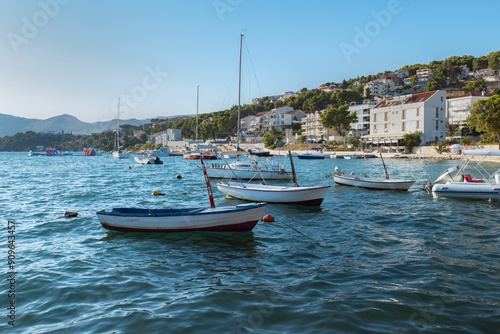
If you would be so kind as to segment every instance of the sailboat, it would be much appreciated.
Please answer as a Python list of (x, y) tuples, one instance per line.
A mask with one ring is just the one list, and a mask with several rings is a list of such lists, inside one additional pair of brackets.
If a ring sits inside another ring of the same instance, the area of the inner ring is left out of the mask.
[(120, 99), (118, 99), (118, 107), (117, 122), (117, 126), (115, 138), (115, 147), (112, 153), (113, 158), (118, 159), (126, 159), (130, 158), (130, 154), (122, 151), (121, 149), (120, 142), (120, 133), (119, 120), (120, 114), (119, 116), (120, 108)]
[(298, 184), (292, 157), (289, 150), (290, 161), (292, 166), (293, 182), (292, 186), (281, 186), (264, 184), (244, 183), (239, 180), (237, 182), (217, 183), (217, 189), (230, 197), (244, 200), (280, 204), (298, 205), (307, 206), (320, 206), (330, 186), (299, 186)]
[[(237, 160), (235, 164), (212, 164), (211, 166), (207, 166), (207, 173), (210, 178), (230, 178), (234, 175), (241, 179), (291, 179), (291, 173), (287, 172), (283, 168), (267, 167), (263, 165), (259, 165), (257, 161), (253, 160), (245, 162), (239, 161), (239, 157), (241, 156), (243, 151), (240, 148), (241, 134), (240, 126), (241, 127), (240, 119), (241, 115), (241, 70), (242, 48), (243, 34), (240, 34), (239, 57), (239, 78), (238, 101), (237, 137), (237, 150), (234, 152), (224, 152), (224, 155), (236, 156)], [(263, 175), (266, 177), (261, 177)]]
[[(193, 160), (202, 158), (206, 160), (214, 160), (218, 159), (217, 155), (213, 152), (202, 152), (197, 148), (195, 151), (189, 152), (183, 155), (183, 159)], [(198, 137), (198, 116), (199, 94), (199, 84), (197, 87), (197, 106), (196, 121), (196, 125), (195, 140), (197, 143)]]

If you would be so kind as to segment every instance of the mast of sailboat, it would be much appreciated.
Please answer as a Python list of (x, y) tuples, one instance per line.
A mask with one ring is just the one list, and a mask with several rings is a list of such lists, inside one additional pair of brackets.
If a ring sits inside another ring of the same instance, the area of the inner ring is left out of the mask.
[(238, 101), (238, 110), (237, 139), (237, 151), (241, 150), (240, 149), (240, 123), (241, 103), (241, 69), (242, 49), (242, 39), (244, 35), (240, 33), (240, 38), (239, 59), (239, 80)]
[(197, 87), (197, 100), (196, 117), (196, 130), (195, 139), (197, 142), (198, 136), (198, 114), (199, 98), (199, 84)]
[(120, 97), (118, 100), (117, 123), (117, 137), (116, 135), (117, 141), (116, 146), (118, 153), (120, 150), (120, 136), (119, 131), (120, 133), (119, 123), (120, 101)]
[(381, 152), (379, 152), (381, 160), (382, 160), (383, 166), (385, 171), (386, 179), (388, 180), (390, 179), (389, 176), (385, 163), (382, 156)]

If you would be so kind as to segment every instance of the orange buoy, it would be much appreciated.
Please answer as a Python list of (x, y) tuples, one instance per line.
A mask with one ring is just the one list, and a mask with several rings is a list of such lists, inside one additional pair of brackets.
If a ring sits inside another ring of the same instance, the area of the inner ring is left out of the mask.
[(267, 223), (274, 222), (275, 220), (273, 216), (271, 215), (265, 215), (262, 219), (262, 221)]
[(176, 177), (177, 178), (179, 179), (183, 177), (179, 174), (177, 174)]
[(129, 169), (131, 169), (131, 166), (129, 166)]

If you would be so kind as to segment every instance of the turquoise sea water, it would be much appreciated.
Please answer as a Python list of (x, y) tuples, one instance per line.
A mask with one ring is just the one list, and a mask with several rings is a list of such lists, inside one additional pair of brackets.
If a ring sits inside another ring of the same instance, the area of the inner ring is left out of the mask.
[[(155, 234), (112, 232), (101, 227), (95, 214), (98, 210), (116, 207), (193, 207), (209, 205), (206, 189), (198, 162), (184, 160), (180, 157), (163, 158), (164, 166), (138, 166), (132, 160), (118, 161), (108, 157), (30, 157), (25, 153), (0, 153), (0, 192), (3, 225), (1, 239), (3, 280), (0, 305), (3, 310), (0, 332), (37, 333), (425, 333), (500, 333), (500, 202), (435, 199), (421, 188), (428, 178), (434, 179), (457, 161), (386, 160), (391, 177), (410, 177), (418, 179), (409, 192), (384, 192), (336, 186), (331, 178), (325, 178), (336, 166), (359, 174), (384, 175), (380, 160), (294, 160), (300, 185), (331, 184), (321, 210), (270, 204), (265, 213), (275, 216), (277, 223), (267, 224), (260, 222), (251, 233), (195, 233)], [(15, 220), (16, 328), (9, 325), (7, 315), (10, 304), (7, 260), (8, 220)], [(216, 205), (238, 204), (217, 191), (213, 180)], [(63, 218), (66, 210), (79, 212), (77, 218)], [(288, 224), (317, 242), (311, 240), (282, 224)], [(155, 189), (167, 196), (151, 196)]]

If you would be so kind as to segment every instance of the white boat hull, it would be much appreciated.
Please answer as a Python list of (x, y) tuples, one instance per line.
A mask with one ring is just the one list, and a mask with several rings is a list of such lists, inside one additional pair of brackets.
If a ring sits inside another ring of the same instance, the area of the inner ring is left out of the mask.
[(103, 210), (96, 213), (101, 225), (105, 228), (110, 230), (140, 232), (177, 232), (200, 231), (241, 232), (252, 230), (258, 222), (262, 214), (267, 207), (267, 203), (251, 203), (232, 206), (209, 208), (167, 209), (146, 209), (124, 208), (115, 208), (108, 212)]
[(286, 204), (310, 206), (320, 206), (330, 186), (295, 187), (291, 186), (279, 186), (255, 184), (244, 184), (237, 182), (229, 182), (228, 184), (218, 183), (217, 186), (218, 190), (231, 197), (245, 200), (272, 203), (281, 204)]
[(438, 197), (462, 198), (467, 199), (500, 199), (500, 184), (481, 183), (483, 184), (464, 182), (452, 182), (445, 184), (435, 184), (432, 188), (432, 192), (433, 196)]
[(118, 159), (128, 159), (130, 158), (130, 154), (116, 151), (113, 151), (112, 154), (113, 158)]
[(334, 178), (335, 183), (341, 185), (352, 186), (370, 189), (379, 190), (391, 190), (406, 191), (416, 182), (412, 180), (402, 180), (388, 179), (376, 178), (362, 177), (342, 175), (335, 175)]
[(259, 171), (253, 170), (238, 169), (232, 168), (232, 172), (230, 168), (216, 167), (210, 167), (206, 166), (207, 174), (210, 178), (232, 178), (236, 179), (237, 178), (245, 180), (255, 179), (256, 180), (262, 180), (262, 175), (265, 180), (290, 180), (292, 177), (290, 173), (286, 172), (282, 172), (278, 170), (263, 170)]

